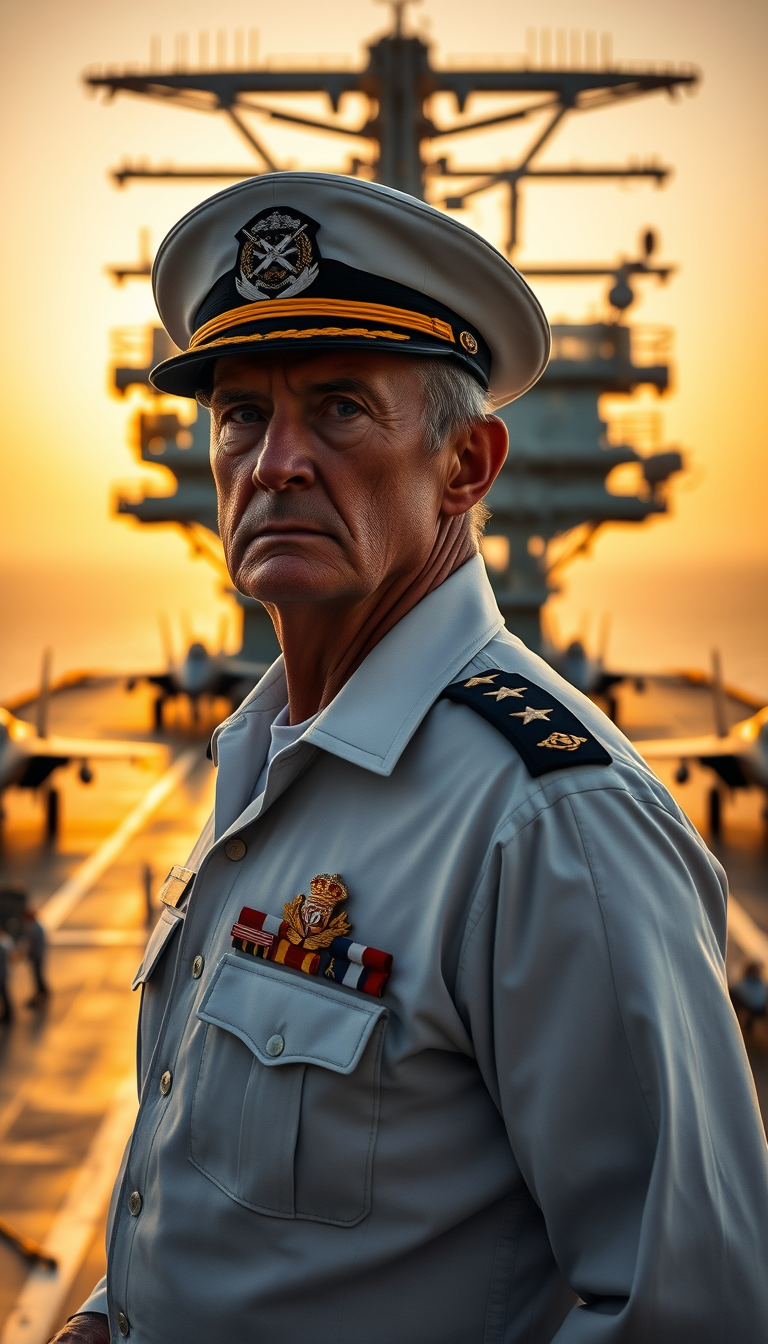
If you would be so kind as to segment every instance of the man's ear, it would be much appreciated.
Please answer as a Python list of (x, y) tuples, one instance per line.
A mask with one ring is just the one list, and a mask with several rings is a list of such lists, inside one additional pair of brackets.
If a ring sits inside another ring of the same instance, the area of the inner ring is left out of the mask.
[(508, 434), (506, 426), (499, 417), (492, 415), (482, 420), (475, 421), (470, 428), (462, 431), (446, 450), (449, 455), (449, 466), (444, 489), (441, 511), (446, 516), (454, 516), (466, 513), (488, 493), (506, 458), (508, 449)]

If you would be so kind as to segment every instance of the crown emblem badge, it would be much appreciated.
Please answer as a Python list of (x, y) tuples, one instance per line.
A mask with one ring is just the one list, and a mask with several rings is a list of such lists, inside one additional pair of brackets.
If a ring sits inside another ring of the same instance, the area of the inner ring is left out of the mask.
[(309, 896), (300, 894), (284, 906), (284, 919), (288, 926), (287, 937), (294, 945), (305, 947), (309, 952), (329, 947), (336, 937), (345, 936), (351, 931), (351, 926), (344, 911), (332, 918), (335, 907), (348, 899), (348, 890), (338, 874), (319, 874), (311, 879)]
[(316, 241), (318, 225), (307, 216), (285, 207), (265, 209), (252, 218), (236, 235), (240, 244), (235, 282), (238, 293), (245, 299), (257, 302), (275, 297), (287, 298), (304, 290), (316, 279), (319, 271), (319, 252)]

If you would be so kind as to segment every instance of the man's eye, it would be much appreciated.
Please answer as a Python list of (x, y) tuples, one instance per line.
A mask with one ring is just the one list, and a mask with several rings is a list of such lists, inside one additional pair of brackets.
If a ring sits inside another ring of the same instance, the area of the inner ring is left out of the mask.
[(336, 402), (336, 409), (337, 413), (340, 418), (351, 418), (360, 412), (360, 407), (353, 401), (343, 399)]
[(245, 406), (236, 409), (231, 412), (231, 418), (235, 423), (244, 425), (256, 423), (262, 418), (258, 408)]

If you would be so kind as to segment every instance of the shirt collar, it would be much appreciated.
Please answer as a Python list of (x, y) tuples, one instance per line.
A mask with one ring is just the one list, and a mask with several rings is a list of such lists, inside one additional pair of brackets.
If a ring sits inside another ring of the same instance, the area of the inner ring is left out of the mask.
[(390, 774), (414, 732), (441, 691), (504, 625), (481, 558), (478, 554), (450, 576), (444, 583), (423, 598), (377, 645), (308, 732), (304, 739), (338, 756), (381, 775)]
[[(327, 708), (323, 710), (301, 740), (381, 775), (390, 774), (406, 745), (439, 694), (504, 625), (480, 555), (472, 558), (408, 612), (371, 652)], [(268, 714), (270, 722), (287, 700), (282, 657), (278, 658), (235, 717)]]

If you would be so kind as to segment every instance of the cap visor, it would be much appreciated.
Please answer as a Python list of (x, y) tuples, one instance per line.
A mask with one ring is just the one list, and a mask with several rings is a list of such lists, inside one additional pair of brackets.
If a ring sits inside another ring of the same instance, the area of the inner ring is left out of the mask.
[(150, 371), (150, 382), (159, 391), (176, 396), (194, 399), (205, 380), (204, 368), (222, 358), (244, 357), (261, 360), (289, 355), (297, 359), (310, 353), (330, 353), (345, 350), (362, 350), (369, 353), (382, 352), (403, 355), (454, 359), (487, 390), (487, 386), (475, 364), (455, 348), (440, 348), (436, 344), (417, 340), (409, 340), (408, 344), (382, 339), (373, 340), (359, 337), (312, 338), (270, 341), (268, 346), (258, 345), (246, 338), (242, 343), (232, 340), (224, 350), (190, 351), (163, 362)]

